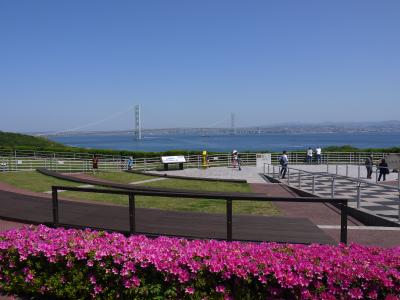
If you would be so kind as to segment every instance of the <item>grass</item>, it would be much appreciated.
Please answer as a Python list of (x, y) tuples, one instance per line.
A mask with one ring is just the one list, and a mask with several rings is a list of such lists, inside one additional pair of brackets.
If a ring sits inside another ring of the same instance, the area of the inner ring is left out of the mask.
[[(154, 208), (166, 210), (192, 211), (197, 212), (220, 213), (225, 213), (226, 207), (225, 201), (208, 199), (204, 200), (181, 198), (155, 197), (150, 196), (136, 196), (136, 206), (142, 208)], [(239, 192), (247, 193), (251, 192), (250, 186), (245, 183), (237, 183), (210, 181), (175, 179), (163, 179), (165, 180), (153, 181), (140, 184), (151, 187), (168, 188), (173, 188), (202, 191)], [(233, 213), (243, 214), (266, 215), (279, 215), (278, 209), (270, 202), (242, 201), (233, 201)], [(94, 175), (97, 177), (121, 183), (125, 183), (143, 180), (157, 178), (152, 176), (120, 172), (105, 172)], [(127, 196), (99, 194), (85, 194), (84, 198), (89, 200), (127, 205), (128, 201)], [(82, 194), (74, 192), (65, 192), (63, 195), (69, 198), (82, 198)]]
[[(197, 212), (220, 213), (225, 213), (226, 207), (225, 201), (217, 200), (202, 200), (182, 198), (176, 198), (145, 196), (136, 196), (136, 206), (140, 208), (153, 208), (167, 210), (190, 211)], [(32, 172), (18, 172), (0, 173), (0, 181), (24, 189), (37, 192), (43, 192), (51, 190), (52, 185), (78, 186), (82, 184), (62, 180), (50, 177), (34, 171)], [(250, 192), (250, 188), (248, 184), (240, 183), (216, 182), (195, 180), (173, 179), (166, 179), (164, 180), (143, 183), (143, 185), (164, 188), (178, 188), (191, 190), (210, 191), (233, 192)], [(279, 215), (278, 209), (268, 202), (233, 201), (233, 213), (240, 214), (269, 215)], [(128, 197), (123, 195), (116, 195), (93, 193), (83, 193), (71, 191), (67, 191), (60, 194), (61, 197), (73, 199), (87, 200), (127, 205), (128, 203)], [(95, 175), (96, 177), (121, 183), (125, 183), (155, 178), (156, 177), (120, 172), (102, 172)]]
[(47, 176), (35, 171), (24, 171), (22, 172), (14, 172), (0, 173), (0, 181), (16, 187), (36, 192), (43, 192), (50, 191), (52, 185), (77, 186), (81, 184), (68, 181), (58, 179)]

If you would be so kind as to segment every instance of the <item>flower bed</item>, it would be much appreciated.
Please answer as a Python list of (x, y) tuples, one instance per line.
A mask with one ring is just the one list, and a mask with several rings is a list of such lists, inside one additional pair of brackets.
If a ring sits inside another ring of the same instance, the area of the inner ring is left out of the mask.
[(43, 226), (8, 231), (0, 234), (0, 291), (5, 293), (78, 299), (98, 298), (103, 299), (145, 299), (149, 298), (166, 299), (219, 299), (228, 298), (243, 299), (292, 298), (345, 299), (396, 299), (400, 292), (400, 248), (386, 249), (355, 245), (347, 246), (298, 245), (269, 243), (258, 244), (252, 243), (189, 240), (163, 237), (152, 239), (142, 236), (125, 237), (120, 234), (111, 234), (103, 232), (59, 229), (53, 229)]

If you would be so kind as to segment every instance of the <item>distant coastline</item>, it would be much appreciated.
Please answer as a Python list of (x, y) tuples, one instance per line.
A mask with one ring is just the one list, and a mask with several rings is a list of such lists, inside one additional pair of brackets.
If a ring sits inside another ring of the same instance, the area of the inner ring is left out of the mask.
[(349, 145), (358, 149), (381, 148), (400, 147), (400, 132), (367, 132), (363, 133), (276, 133), (256, 135), (198, 135), (178, 134), (144, 135), (143, 140), (135, 140), (134, 135), (130, 134), (85, 135), (57, 136), (49, 137), (52, 141), (81, 148), (101, 149), (131, 151), (154, 152), (159, 152), (175, 150), (190, 151), (197, 151), (206, 150), (214, 152), (228, 152), (234, 149), (241, 151), (261, 152), (270, 151), (279, 152), (283, 150), (292, 151), (304, 151), (309, 147), (314, 148), (318, 146), (324, 148), (332, 146), (338, 146)]
[[(172, 135), (186, 135), (193, 136), (202, 135), (206, 136), (219, 135), (232, 135), (233, 131), (238, 135), (253, 135), (276, 134), (336, 134), (334, 133), (349, 134), (380, 133), (389, 133), (400, 132), (400, 121), (386, 121), (382, 122), (369, 122), (347, 123), (328, 123), (306, 124), (284, 124), (269, 126), (259, 126), (243, 127), (229, 128), (146, 128), (142, 129), (142, 133), (149, 136)], [(133, 130), (116, 130), (112, 131), (83, 131), (37, 132), (29, 134), (51, 137), (54, 136), (92, 135), (127, 135), (134, 134)]]

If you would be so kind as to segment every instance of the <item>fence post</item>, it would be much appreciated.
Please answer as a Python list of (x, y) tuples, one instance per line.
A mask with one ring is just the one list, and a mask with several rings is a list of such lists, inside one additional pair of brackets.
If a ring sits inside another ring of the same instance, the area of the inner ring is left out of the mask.
[(58, 205), (58, 196), (57, 189), (54, 187), (52, 187), (52, 203), (53, 221), (53, 225), (57, 226), (59, 223)]
[(314, 196), (315, 192), (315, 177), (313, 174), (312, 179), (312, 193)]
[(338, 164), (336, 164), (336, 176), (338, 173)]
[(227, 241), (232, 241), (232, 200), (227, 200), (226, 203), (226, 209), (227, 227)]
[(348, 177), (348, 164), (346, 164), (346, 177)]
[(290, 168), (287, 168), (287, 175), (288, 177), (287, 182), (290, 187)]
[(331, 192), (331, 198), (334, 198), (335, 194), (335, 177), (332, 176)]
[(301, 189), (301, 172), (299, 169), (298, 178), (298, 188)]
[(275, 177), (275, 165), (271, 166), (273, 167), (273, 177)]
[(358, 164), (358, 180), (360, 177), (360, 164)]
[(399, 196), (398, 203), (399, 201), (398, 207), (399, 205), (398, 210), (398, 220), (400, 223), (400, 190), (399, 192)]
[(400, 192), (400, 169), (397, 170), (398, 174), (398, 189)]
[(129, 195), (129, 216), (130, 232), (131, 236), (133, 233), (134, 235), (136, 230), (135, 221), (135, 197), (133, 193), (132, 193), (130, 194)]
[(359, 181), (357, 185), (357, 207), (359, 210), (361, 203), (361, 182)]
[(340, 241), (342, 243), (347, 244), (347, 204), (346, 202), (342, 202), (340, 205), (341, 213), (341, 224)]

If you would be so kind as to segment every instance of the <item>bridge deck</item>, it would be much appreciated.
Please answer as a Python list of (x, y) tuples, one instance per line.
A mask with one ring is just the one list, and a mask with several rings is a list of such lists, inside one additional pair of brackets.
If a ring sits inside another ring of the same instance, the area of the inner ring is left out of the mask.
[[(303, 243), (337, 244), (334, 240), (307, 219), (303, 218), (275, 217), (240, 215), (233, 215), (233, 236), (234, 240), (269, 241)], [(173, 235), (194, 238), (209, 238), (224, 239), (226, 235), (226, 220), (224, 215), (201, 213), (172, 211), (138, 208), (136, 212), (136, 231), (143, 233), (157, 235)], [(60, 223), (119, 231), (129, 231), (128, 207), (112, 205), (60, 200), (59, 206), (60, 216)], [(51, 200), (46, 198), (29, 196), (0, 190), (0, 217), (12, 220), (25, 221), (29, 223), (52, 223), (52, 211)]]

